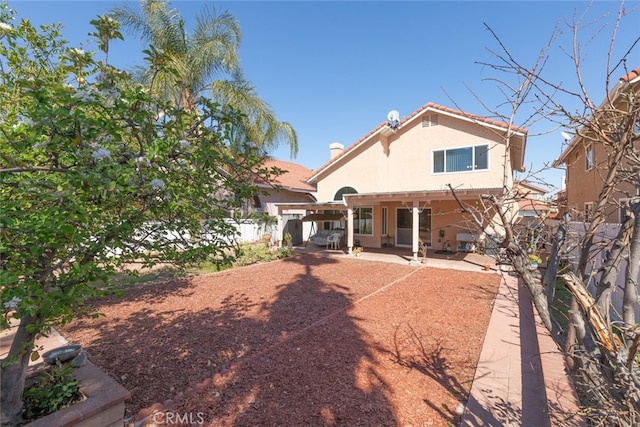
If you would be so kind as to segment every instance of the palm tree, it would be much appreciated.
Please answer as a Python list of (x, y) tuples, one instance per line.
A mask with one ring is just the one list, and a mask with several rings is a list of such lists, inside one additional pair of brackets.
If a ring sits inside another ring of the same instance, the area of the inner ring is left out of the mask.
[[(176, 9), (169, 9), (168, 0), (140, 0), (140, 9), (129, 3), (114, 7), (110, 13), (124, 28), (152, 46), (148, 53), (152, 68), (138, 68), (137, 73), (142, 79), (153, 83), (152, 88), (157, 94), (170, 100), (176, 105), (188, 110), (193, 110), (198, 97), (208, 90), (213, 100), (243, 113), (245, 117), (240, 128), (234, 132), (232, 142), (239, 145), (252, 142), (267, 151), (275, 148), (282, 143), (288, 143), (292, 158), (299, 152), (297, 135), (290, 123), (278, 121), (272, 108), (259, 98), (254, 87), (243, 78), (239, 62), (238, 51), (241, 39), (241, 32), (236, 19), (227, 11), (218, 14), (213, 6), (203, 8), (197, 17), (192, 35), (186, 32), (184, 20)], [(154, 61), (162, 62), (165, 67), (153, 68)]]
[(289, 142), (291, 158), (297, 155), (297, 135), (290, 123), (277, 121), (269, 106), (259, 97), (253, 85), (242, 77), (242, 73), (238, 71), (234, 75), (233, 80), (216, 80), (211, 86), (212, 97), (223, 105), (233, 106), (241, 111), (244, 115), (241, 119), (242, 126), (236, 129), (232, 137), (234, 143), (240, 143), (244, 141), (269, 141), (269, 145), (264, 148), (275, 147), (283, 143)]

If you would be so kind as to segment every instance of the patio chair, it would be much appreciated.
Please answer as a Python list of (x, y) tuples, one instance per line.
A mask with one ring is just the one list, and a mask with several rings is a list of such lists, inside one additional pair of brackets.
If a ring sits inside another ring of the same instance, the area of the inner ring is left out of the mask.
[(338, 249), (340, 248), (341, 234), (339, 233), (333, 233), (327, 237), (327, 242), (326, 247), (328, 250), (331, 246), (332, 249)]

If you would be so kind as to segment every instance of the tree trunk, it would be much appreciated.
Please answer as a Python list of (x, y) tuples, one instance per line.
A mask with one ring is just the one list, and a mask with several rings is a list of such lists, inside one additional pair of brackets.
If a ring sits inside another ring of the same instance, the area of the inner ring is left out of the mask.
[(535, 277), (529, 269), (528, 255), (521, 249), (514, 245), (510, 247), (511, 253), (511, 261), (515, 271), (518, 273), (532, 297), (532, 301), (544, 326), (547, 328), (556, 342), (562, 345), (564, 340), (560, 326), (553, 318), (549, 309), (550, 305), (541, 282), (537, 277)]
[(631, 231), (633, 217), (626, 217), (622, 224), (618, 234), (613, 242), (612, 247), (604, 264), (601, 279), (596, 286), (596, 306), (610, 326), (611, 295), (615, 288), (616, 280), (620, 273), (620, 266), (623, 259), (624, 252), (628, 244)]
[(33, 348), (33, 343), (38, 333), (37, 331), (29, 331), (36, 323), (36, 318), (25, 314), (21, 319), (16, 331), (9, 353), (6, 358), (2, 360), (0, 384), (0, 399), (1, 417), (0, 424), (3, 426), (16, 426), (20, 424), (22, 420), (22, 411), (23, 405), (22, 398), (28, 366)]
[(556, 279), (559, 267), (560, 257), (560, 249), (564, 244), (566, 236), (566, 219), (563, 219), (553, 236), (553, 243), (551, 253), (547, 260), (547, 268), (543, 280), (543, 285), (546, 291), (547, 300), (549, 304), (552, 304), (555, 296), (556, 283)]
[(630, 205), (630, 209), (634, 217), (633, 224), (633, 231), (629, 249), (629, 258), (627, 264), (623, 301), (623, 320), (627, 326), (632, 326), (636, 324), (635, 313), (635, 307), (637, 304), (637, 280), (640, 269), (640, 199), (634, 199)]

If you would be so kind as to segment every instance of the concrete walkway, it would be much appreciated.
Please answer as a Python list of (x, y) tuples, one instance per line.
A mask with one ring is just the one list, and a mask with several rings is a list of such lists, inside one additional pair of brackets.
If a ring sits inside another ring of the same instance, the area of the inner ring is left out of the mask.
[[(37, 366), (44, 362), (41, 355), (46, 351), (69, 344), (66, 339), (59, 334), (54, 328), (51, 331), (36, 340), (35, 347), (39, 354), (38, 358), (29, 361), (29, 366), (32, 367)], [(0, 332), (0, 359), (4, 358), (8, 355), (18, 324), (18, 320), (12, 319), (10, 327), (1, 331)]]
[(556, 345), (536, 314), (528, 292), (516, 277), (505, 274), (495, 302), (468, 403), (463, 416), (461, 426), (515, 426), (536, 427), (565, 426), (586, 426), (584, 419), (578, 416), (577, 394), (566, 371), (564, 359)]

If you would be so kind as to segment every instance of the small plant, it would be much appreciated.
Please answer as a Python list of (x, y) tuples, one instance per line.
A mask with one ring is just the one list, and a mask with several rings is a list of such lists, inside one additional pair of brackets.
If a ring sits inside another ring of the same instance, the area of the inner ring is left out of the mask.
[(533, 253), (528, 255), (529, 261), (532, 264), (538, 264), (542, 263), (542, 259), (536, 254)]
[(241, 266), (253, 264), (259, 262), (267, 262), (272, 260), (272, 253), (270, 249), (263, 244), (246, 244), (241, 246), (238, 252), (237, 257), (234, 263), (234, 266)]
[(287, 247), (280, 247), (282, 248), (278, 248), (276, 255), (277, 258), (280, 259), (287, 258), (291, 256), (292, 254), (292, 250)]
[(56, 365), (51, 368), (35, 382), (29, 387), (25, 388), (23, 398), (24, 405), (23, 412), (23, 419), (29, 421), (37, 419), (50, 414), (80, 400), (82, 396), (79, 390), (79, 381), (72, 376), (73, 372), (73, 365), (69, 363), (62, 365), (58, 360)]
[(288, 232), (286, 232), (283, 237), (283, 239), (284, 243), (288, 246), (292, 241), (292, 235)]
[(364, 249), (360, 246), (353, 248), (353, 254), (356, 256), (360, 256), (363, 250)]

